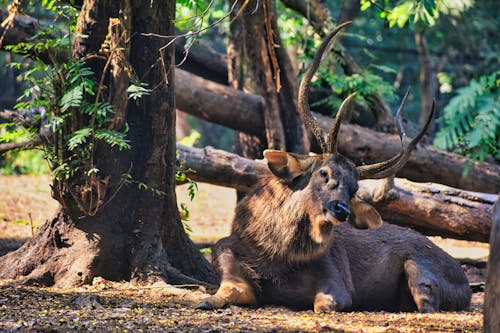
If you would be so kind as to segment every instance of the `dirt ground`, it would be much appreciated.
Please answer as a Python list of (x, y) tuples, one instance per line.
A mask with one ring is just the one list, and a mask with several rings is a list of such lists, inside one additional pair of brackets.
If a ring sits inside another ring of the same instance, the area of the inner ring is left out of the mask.
[[(434, 314), (369, 312), (315, 314), (311, 311), (293, 311), (280, 307), (267, 307), (258, 309), (235, 307), (214, 311), (199, 311), (193, 307), (208, 291), (201, 287), (177, 288), (165, 285), (138, 287), (126, 282), (112, 282), (97, 278), (92, 285), (68, 290), (58, 290), (53, 288), (14, 287), (7, 281), (0, 281), (0, 332), (80, 332), (85, 331), (108, 332), (321, 332), (480, 332), (482, 328), (482, 314), (483, 294), (480, 290), (484, 277), (484, 265), (489, 249), (487, 244), (448, 240), (433, 237), (433, 241), (457, 258), (463, 259), (470, 281), (480, 285), (474, 294), (472, 311), (464, 313), (440, 313)], [(57, 203), (50, 198), (49, 176), (0, 176), (0, 255), (17, 247), (30, 237), (44, 221), (52, 216), (57, 208)], [(211, 243), (228, 234), (236, 200), (235, 191), (228, 189), (199, 183), (199, 190), (193, 202), (190, 201), (185, 186), (177, 189), (178, 202), (187, 204), (190, 214), (191, 239), (199, 243)]]

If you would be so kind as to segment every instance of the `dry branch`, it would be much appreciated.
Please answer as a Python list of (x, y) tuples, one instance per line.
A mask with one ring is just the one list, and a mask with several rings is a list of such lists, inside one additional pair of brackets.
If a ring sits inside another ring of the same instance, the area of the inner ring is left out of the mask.
[(41, 144), (41, 140), (38, 136), (35, 140), (19, 142), (14, 142), (0, 143), (0, 155), (6, 152), (16, 149), (21, 149), (19, 148), (28, 149), (34, 147), (35, 147)]
[[(176, 99), (178, 109), (208, 121), (213, 122), (246, 133), (262, 137), (264, 133), (264, 123), (262, 113), (262, 98), (256, 95), (248, 94), (203, 79), (181, 70), (176, 69)], [(435, 149), (428, 145), (420, 144), (413, 153), (406, 166), (399, 172), (398, 176), (421, 182), (435, 182), (458, 188), (480, 192), (497, 193), (500, 189), (500, 166), (486, 163), (475, 162), (462, 156)], [(377, 132), (357, 125), (343, 124), (339, 138), (339, 151), (358, 164), (369, 164), (388, 159), (398, 153), (400, 149), (400, 140), (398, 136)], [(331, 125), (331, 118), (313, 112), (313, 114), (326, 129)], [(470, 166), (468, 176), (463, 176), (463, 171), (466, 165)]]
[[(489, 233), (491, 226), (490, 210), (497, 196), (463, 191), (442, 185), (429, 183), (416, 183), (403, 179), (396, 179), (395, 184), (389, 199), (378, 202), (372, 202), (374, 190), (378, 188), (380, 181), (366, 180), (360, 181), (360, 188), (358, 195), (364, 200), (371, 202), (378, 210), (384, 219), (393, 223), (414, 228), (427, 234), (475, 241), (488, 242)], [(188, 176), (195, 181), (205, 182), (234, 188), (241, 191), (247, 191), (257, 182), (259, 175), (267, 174), (268, 170), (263, 161), (246, 159), (234, 154), (208, 147), (204, 149), (193, 148), (177, 145), (179, 153), (179, 162), (186, 168), (196, 169), (196, 173), (192, 173)]]

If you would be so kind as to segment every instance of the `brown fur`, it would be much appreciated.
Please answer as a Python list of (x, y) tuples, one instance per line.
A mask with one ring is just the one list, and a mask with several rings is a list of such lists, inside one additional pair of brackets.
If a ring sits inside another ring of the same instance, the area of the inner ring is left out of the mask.
[[(265, 178), (237, 206), (230, 236), (219, 241), (213, 249), (214, 265), (222, 280), (221, 286), (215, 295), (200, 303), (199, 308), (218, 308), (228, 304), (245, 304), (249, 305), (278, 304), (296, 308), (313, 308), (317, 312), (358, 310), (417, 311), (428, 312), (444, 310), (464, 310), (469, 308), (471, 292), (461, 267), (448, 255), (424, 237), (413, 231), (388, 224), (373, 229), (359, 230), (353, 227), (376, 227), (380, 225), (378, 214), (371, 206), (352, 201), (358, 186), (355, 166), (347, 159), (337, 153), (308, 157), (271, 151), (267, 152), (268, 162), (273, 175)], [(349, 224), (338, 221), (330, 209), (333, 200), (350, 206)]]

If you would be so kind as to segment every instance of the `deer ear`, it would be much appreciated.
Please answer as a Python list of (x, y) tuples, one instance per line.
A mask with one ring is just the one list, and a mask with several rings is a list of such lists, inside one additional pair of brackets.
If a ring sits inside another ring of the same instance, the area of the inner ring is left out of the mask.
[(274, 150), (265, 150), (263, 154), (267, 161), (268, 166), (271, 172), (277, 177), (286, 181), (291, 181), (300, 176), (307, 174), (317, 157), (311, 156), (305, 156)]
[(383, 223), (382, 219), (380, 215), (374, 207), (366, 203), (362, 202), (357, 199), (351, 199), (349, 204), (349, 208), (351, 212), (351, 217), (349, 221), (352, 224), (357, 228), (362, 229), (372, 228), (376, 228), (380, 227)]

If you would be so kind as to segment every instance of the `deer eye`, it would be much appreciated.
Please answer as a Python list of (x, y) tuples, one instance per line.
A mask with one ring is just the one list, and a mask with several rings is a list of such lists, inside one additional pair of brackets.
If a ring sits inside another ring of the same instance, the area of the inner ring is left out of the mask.
[(325, 183), (327, 183), (329, 179), (327, 171), (323, 170), (319, 170), (319, 175), (323, 178), (324, 178)]

